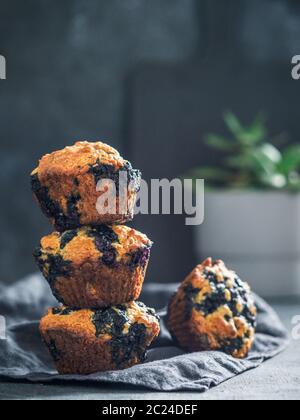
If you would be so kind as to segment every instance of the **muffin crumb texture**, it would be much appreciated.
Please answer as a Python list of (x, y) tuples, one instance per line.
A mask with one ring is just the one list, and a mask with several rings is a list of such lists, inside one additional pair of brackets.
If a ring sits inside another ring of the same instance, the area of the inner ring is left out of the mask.
[(194, 269), (192, 273), (185, 279), (170, 302), (168, 312), (168, 326), (172, 335), (180, 347), (189, 351), (219, 350), (238, 358), (246, 358), (253, 344), (255, 332), (257, 311), (254, 303), (254, 299), (249, 286), (239, 278), (235, 272), (228, 270), (223, 261), (214, 261), (210, 258)]

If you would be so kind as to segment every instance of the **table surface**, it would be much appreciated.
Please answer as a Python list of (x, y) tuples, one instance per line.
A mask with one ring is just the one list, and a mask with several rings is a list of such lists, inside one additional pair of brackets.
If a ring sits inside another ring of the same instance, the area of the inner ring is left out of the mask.
[[(213, 400), (232, 400), (236, 399), (243, 400), (300, 400), (300, 340), (291, 339), (290, 346), (284, 353), (265, 363), (259, 368), (248, 372), (228, 381), (204, 394), (188, 392), (163, 393), (141, 390), (134, 387), (122, 387), (114, 385), (78, 385), (73, 383), (61, 385), (57, 384), (49, 384), (45, 385), (25, 383), (0, 382), (0, 399), (32, 400)], [(300, 304), (276, 303), (272, 304), (291, 333), (293, 327), (292, 322), (293, 317), (300, 314)]]

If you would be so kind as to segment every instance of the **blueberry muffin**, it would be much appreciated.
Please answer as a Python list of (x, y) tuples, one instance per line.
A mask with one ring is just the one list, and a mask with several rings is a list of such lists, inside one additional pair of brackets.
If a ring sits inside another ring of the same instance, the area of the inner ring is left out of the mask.
[(66, 307), (50, 308), (47, 315), (41, 320), (40, 327), (41, 335), (53, 358), (57, 369), (60, 374), (90, 374), (98, 372), (124, 369), (143, 362), (145, 358), (145, 354), (147, 349), (160, 333), (159, 320), (153, 309), (149, 309), (143, 303), (133, 302), (129, 304), (120, 305), (100, 310), (73, 310)]
[(111, 227), (104, 225), (93, 227), (84, 227), (62, 233), (56, 232), (41, 239), (40, 247), (36, 249), (34, 254), (40, 269), (49, 283), (55, 297), (62, 303), (67, 306), (79, 308), (99, 308), (129, 302), (139, 298), (148, 265), (152, 243), (144, 234), (123, 225), (116, 225)]
[(244, 282), (232, 271), (228, 270), (222, 261), (213, 261), (209, 258), (200, 265), (183, 281), (174, 297), (170, 301), (168, 312), (168, 326), (171, 333), (178, 345), (188, 351), (201, 351), (212, 350), (221, 351), (238, 358), (245, 358), (248, 354), (254, 341), (256, 322), (256, 306), (248, 284)]
[[(141, 173), (133, 169), (130, 163), (122, 158), (116, 150), (107, 145), (100, 142), (78, 142), (72, 146), (45, 156), (40, 160), (39, 165), (31, 174), (31, 186), (44, 214), (50, 219), (57, 231), (64, 231), (86, 225), (115, 224), (124, 223), (133, 219), (137, 193), (140, 187)], [(114, 183), (100, 186), (99, 181), (108, 180)], [(120, 183), (119, 181), (120, 174), (125, 177)]]

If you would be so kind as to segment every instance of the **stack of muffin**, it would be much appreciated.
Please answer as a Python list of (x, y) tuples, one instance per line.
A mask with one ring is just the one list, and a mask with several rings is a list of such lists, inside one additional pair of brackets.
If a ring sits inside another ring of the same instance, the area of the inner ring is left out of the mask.
[[(31, 174), (32, 189), (44, 213), (55, 227), (55, 232), (43, 238), (35, 253), (35, 257), (41, 271), (48, 282), (55, 297), (63, 306), (50, 308), (47, 314), (41, 321), (40, 328), (41, 334), (55, 362), (58, 371), (62, 374), (88, 374), (100, 371), (123, 369), (142, 362), (147, 349), (159, 333), (159, 320), (153, 309), (148, 308), (143, 304), (136, 301), (140, 295), (149, 260), (152, 242), (143, 234), (122, 224), (133, 219), (137, 193), (140, 187), (141, 175), (139, 171), (133, 169), (130, 163), (124, 160), (116, 150), (102, 143), (79, 142), (72, 146), (45, 156), (40, 160), (39, 165)], [(99, 211), (98, 204), (102, 196), (110, 193), (109, 188), (98, 187), (103, 180), (111, 180), (116, 188), (115, 211)], [(120, 174), (127, 176), (127, 183), (121, 188), (119, 181)], [(123, 200), (127, 197), (125, 207)]]

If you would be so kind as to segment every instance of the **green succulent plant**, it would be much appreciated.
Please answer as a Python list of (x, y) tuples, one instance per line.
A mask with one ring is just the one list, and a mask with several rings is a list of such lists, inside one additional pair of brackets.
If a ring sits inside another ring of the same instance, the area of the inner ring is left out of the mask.
[(268, 189), (277, 190), (300, 191), (300, 145), (287, 146), (283, 151), (274, 145), (278, 143), (279, 138), (270, 138), (268, 133), (263, 115), (259, 114), (249, 126), (244, 126), (232, 112), (227, 112), (224, 116), (224, 120), (229, 133), (228, 138), (215, 134), (209, 134), (205, 137), (205, 141), (208, 146), (214, 150), (222, 153), (223, 163), (221, 167), (201, 167), (193, 169), (188, 175), (195, 179), (205, 179), (209, 187), (244, 189)]

